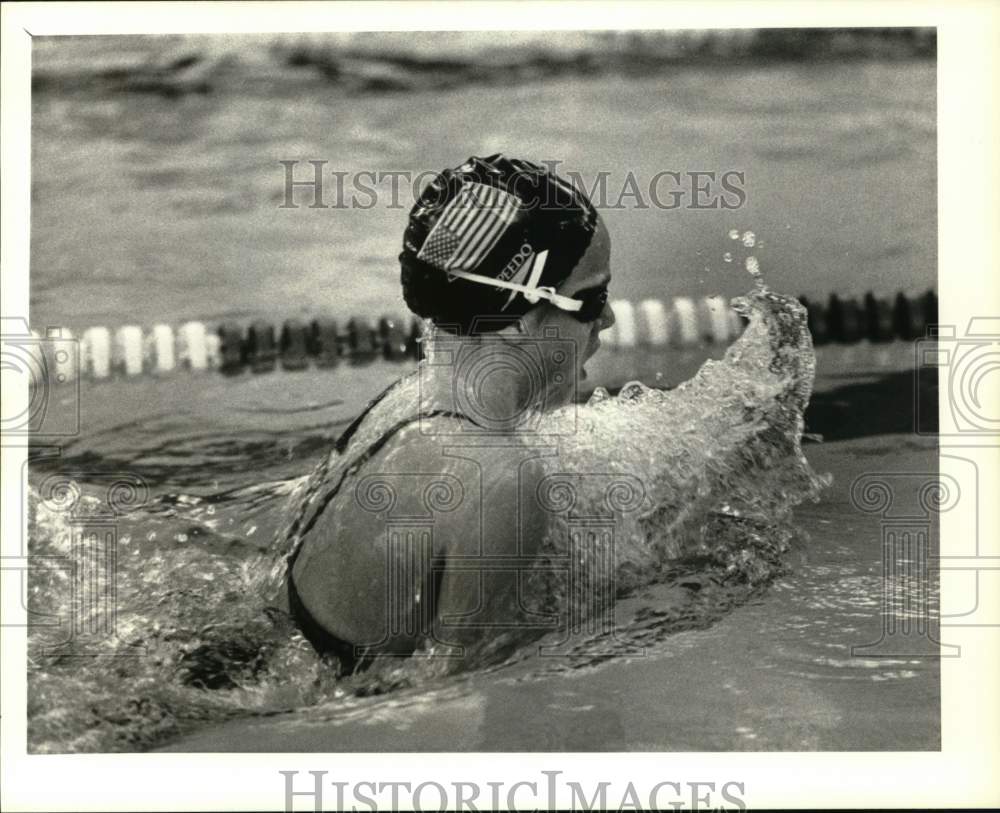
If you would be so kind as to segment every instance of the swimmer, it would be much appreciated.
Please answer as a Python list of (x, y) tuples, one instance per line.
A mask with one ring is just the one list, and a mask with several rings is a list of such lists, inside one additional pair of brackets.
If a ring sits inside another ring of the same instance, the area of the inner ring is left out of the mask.
[(429, 641), (443, 651), (461, 654), (470, 646), (499, 649), (530, 613), (526, 606), (543, 606), (545, 596), (528, 596), (523, 572), (538, 554), (550, 517), (537, 502), (536, 486), (543, 475), (540, 460), (553, 450), (531, 432), (533, 418), (571, 402), (585, 363), (600, 348), (598, 334), (615, 323), (608, 301), (611, 244), (606, 227), (588, 198), (556, 174), (534, 163), (495, 155), (470, 160), (433, 178), (412, 208), (400, 253), (402, 292), (410, 310), (429, 322), (426, 355), (417, 372), (401, 379), (375, 399), (339, 438), (332, 453), (316, 470), (291, 515), (286, 582), (288, 609), (302, 633), (321, 654), (335, 656), (344, 672), (362, 668), (378, 653), (405, 656)]

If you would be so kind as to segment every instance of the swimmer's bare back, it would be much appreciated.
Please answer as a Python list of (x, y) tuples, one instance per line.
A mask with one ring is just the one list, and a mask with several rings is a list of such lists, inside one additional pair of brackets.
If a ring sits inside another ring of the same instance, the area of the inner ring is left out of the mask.
[(546, 449), (507, 435), (469, 433), (466, 418), (449, 413), (418, 417), (401, 423), (381, 442), (357, 450), (357, 442), (344, 445), (342, 467), (332, 467), (306, 520), (289, 568), (289, 601), (301, 629), (317, 649), (334, 653), (352, 669), (360, 656), (382, 652), (405, 656), (422, 642), (437, 641), (441, 650), (460, 656), (460, 647), (490, 647), (499, 631), (523, 627), (523, 604), (538, 603), (524, 596), (524, 574), (535, 560), (547, 527), (547, 515), (540, 508), (536, 495)]

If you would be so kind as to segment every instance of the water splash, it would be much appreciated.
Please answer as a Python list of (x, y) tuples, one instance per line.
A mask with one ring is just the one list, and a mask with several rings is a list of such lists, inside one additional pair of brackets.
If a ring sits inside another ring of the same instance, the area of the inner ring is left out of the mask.
[[(747, 253), (743, 259), (743, 267), (754, 280), (756, 290), (764, 293), (767, 289), (764, 283), (759, 261), (756, 256)], [(748, 230), (741, 232), (737, 229), (731, 229), (728, 233), (729, 238), (740, 243), (743, 249), (752, 249), (763, 245), (763, 241), (759, 240), (755, 232)], [(723, 258), (726, 263), (732, 263), (736, 257), (732, 251), (727, 251), (723, 254)]]
[(745, 270), (753, 277), (757, 290), (762, 292), (766, 292), (766, 286), (764, 282), (758, 259), (753, 256), (748, 256), (745, 261)]
[[(790, 514), (795, 504), (817, 497), (826, 481), (812, 472), (801, 450), (802, 416), (811, 392), (815, 364), (803, 309), (795, 300), (758, 289), (734, 304), (750, 321), (744, 333), (719, 362), (708, 361), (694, 378), (672, 391), (654, 390), (636, 381), (624, 386), (616, 399), (601, 393), (573, 416), (552, 416), (553, 421), (576, 419), (584, 441), (563, 448), (557, 465), (569, 470), (591, 470), (599, 460), (605, 471), (641, 481), (645, 491), (641, 509), (616, 518), (614, 589), (622, 596), (645, 584), (665, 579), (682, 562), (696, 560), (716, 578), (722, 576), (750, 585), (768, 580), (780, 566), (780, 557), (794, 533)], [(606, 495), (598, 483), (591, 494), (582, 493), (576, 512), (597, 514)], [(559, 529), (549, 541), (557, 555), (569, 534)]]
[[(118, 521), (119, 549), (118, 606), (113, 635), (66, 641), (63, 628), (34, 625), (29, 635), (29, 742), (35, 752), (141, 750), (197, 727), (236, 716), (265, 714), (341, 702), (345, 693), (370, 694), (396, 684), (413, 684), (436, 677), (430, 661), (381, 664), (367, 675), (343, 680), (313, 652), (286, 617), (267, 608), (284, 566), (286, 509), (306, 499), (314, 478), (301, 477), (198, 498), (166, 497)], [(616, 516), (612, 569), (601, 569), (606, 556), (591, 547), (585, 568), (622, 598), (650, 583), (696, 585), (699, 604), (692, 608), (669, 592), (653, 615), (629, 623), (621, 634), (647, 644), (686, 625), (707, 623), (767, 584), (782, 567), (782, 557), (795, 535), (792, 507), (816, 496), (825, 482), (811, 471), (801, 451), (802, 414), (811, 392), (815, 364), (803, 308), (793, 299), (770, 293), (762, 285), (734, 304), (750, 323), (720, 361), (707, 362), (694, 378), (672, 391), (653, 390), (635, 381), (613, 396), (601, 388), (577, 410), (560, 410), (542, 417), (554, 434), (565, 437), (552, 472), (596, 472), (641, 484), (641, 500)], [(99, 558), (100, 550), (83, 551), (73, 545), (79, 529), (33, 490), (29, 496), (31, 553), (64, 558)], [(68, 618), (74, 611), (69, 571), (53, 568), (31, 573), (29, 608), (47, 618)], [(581, 618), (589, 611), (565, 583), (540, 572), (532, 577), (546, 605), (574, 606)], [(607, 482), (594, 483), (581, 476), (576, 483), (580, 511), (608, 506)], [(568, 533), (557, 523), (542, 544), (547, 557), (565, 557)], [(495, 639), (480, 653), (482, 665), (511, 649)], [(382, 422), (395, 419), (391, 410), (360, 432), (378, 434)], [(557, 670), (590, 660), (583, 655), (543, 667)], [(562, 430), (574, 419), (577, 428), (567, 436)], [(528, 657), (532, 650), (521, 648), (514, 657)]]

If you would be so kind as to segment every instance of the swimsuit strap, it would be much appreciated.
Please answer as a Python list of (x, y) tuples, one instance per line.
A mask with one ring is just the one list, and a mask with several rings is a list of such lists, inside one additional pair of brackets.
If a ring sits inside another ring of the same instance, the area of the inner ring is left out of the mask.
[[(446, 410), (433, 410), (418, 413), (397, 422), (348, 464), (343, 464), (341, 474), (333, 488), (326, 492), (309, 519), (305, 522), (305, 517), (308, 510), (308, 501), (304, 499), (302, 507), (289, 529), (288, 536), (298, 535), (299, 540), (293, 549), (286, 556), (289, 572), (298, 555), (306, 533), (314, 526), (320, 516), (339, 492), (348, 475), (354, 473), (371, 458), (398, 432), (413, 422), (427, 418), (443, 416), (467, 420), (477, 425), (475, 421), (460, 413)], [(373, 409), (387, 397), (405, 378), (396, 381), (371, 400), (365, 408), (340, 435), (333, 446), (339, 456), (343, 456), (354, 436)], [(332, 455), (328, 455), (314, 475), (319, 484), (329, 471)]]
[[(335, 451), (342, 456), (352, 438), (368, 415), (404, 379), (399, 379), (387, 387), (377, 396), (371, 400), (361, 412), (341, 434), (334, 444)], [(287, 536), (294, 536), (299, 530), (308, 508), (308, 500), (304, 499), (298, 513), (287, 531)], [(311, 478), (318, 482), (325, 478), (330, 466), (332, 455), (328, 454), (314, 473)]]
[(400, 384), (403, 378), (401, 378), (391, 384), (378, 395), (370, 401), (362, 411), (342, 433), (335, 442), (334, 447), (338, 454), (343, 454), (354, 435), (372, 410), (382, 401), (387, 397), (390, 392)]

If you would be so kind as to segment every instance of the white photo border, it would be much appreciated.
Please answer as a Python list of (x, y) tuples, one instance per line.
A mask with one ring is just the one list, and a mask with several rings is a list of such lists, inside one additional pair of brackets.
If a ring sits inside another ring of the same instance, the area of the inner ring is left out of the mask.
[[(1000, 218), (1000, 53), (1000, 4), (989, 2), (930, 3), (881, 1), (796, 4), (783, 2), (576, 2), (530, 2), (508, 3), (40, 3), (6, 4), (2, 7), (2, 234), (0, 238), (4, 314), (28, 313), (30, 125), (30, 39), (32, 35), (359, 30), (618, 29), (858, 26), (936, 26), (938, 63), (939, 290), (941, 322), (965, 325), (970, 315), (1000, 314), (1000, 258), (997, 229)], [(284, 804), (283, 770), (321, 770), (342, 781), (385, 777), (401, 781), (480, 782), (539, 778), (541, 770), (562, 770), (562, 779), (590, 783), (597, 776), (624, 786), (629, 780), (745, 782), (745, 802), (751, 807), (832, 806), (979, 806), (1000, 804), (1000, 699), (1000, 639), (996, 629), (949, 628), (948, 642), (962, 646), (962, 656), (941, 661), (942, 750), (934, 753), (854, 753), (396, 754), (388, 764), (384, 754), (226, 754), (26, 755), (25, 630), (7, 627), (2, 632), (1, 802), (4, 810), (198, 810), (280, 809)], [(11, 506), (26, 448), (3, 445), (4, 505)], [(19, 556), (22, 511), (4, 511), (2, 522), (3, 556)], [(942, 514), (941, 539), (968, 533), (975, 517)], [(1000, 539), (998, 507), (987, 504), (978, 518), (982, 538)], [(996, 464), (984, 473), (983, 494), (1000, 493)], [(17, 591), (2, 592), (4, 618), (17, 611)], [(3, 398), (26, 398), (26, 394), (4, 385)], [(295, 807), (312, 810), (310, 799), (302, 798)]]

